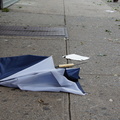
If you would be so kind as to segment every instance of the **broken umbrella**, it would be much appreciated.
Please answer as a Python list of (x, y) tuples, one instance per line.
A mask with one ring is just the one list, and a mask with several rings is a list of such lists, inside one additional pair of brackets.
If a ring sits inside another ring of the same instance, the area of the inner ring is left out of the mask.
[(22, 56), (8, 57), (0, 58), (0, 85), (10, 87), (18, 88), (22, 90), (35, 91), (44, 91), (61, 92), (65, 92), (82, 95), (85, 95), (85, 93), (82, 88), (78, 81), (79, 77), (79, 72), (80, 68), (55, 68), (52, 56), (48, 57), (49, 56), (40, 56), (28, 55), (24, 55)]

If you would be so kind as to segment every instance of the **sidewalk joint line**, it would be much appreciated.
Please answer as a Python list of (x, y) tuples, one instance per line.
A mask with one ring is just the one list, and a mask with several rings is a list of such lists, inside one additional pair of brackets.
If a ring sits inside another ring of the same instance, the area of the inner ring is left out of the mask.
[(64, 12), (64, 23), (66, 27), (66, 17), (65, 6), (65, 1), (63, 0), (63, 4)]
[(69, 100), (68, 105), (69, 116), (69, 120), (72, 120), (71, 115), (71, 105), (70, 100), (71, 102), (70, 93), (68, 93), (68, 102)]

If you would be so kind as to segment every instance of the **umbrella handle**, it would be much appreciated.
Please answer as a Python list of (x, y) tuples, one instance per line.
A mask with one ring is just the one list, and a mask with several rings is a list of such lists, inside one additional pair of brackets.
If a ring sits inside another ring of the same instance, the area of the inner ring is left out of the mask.
[(75, 65), (72, 63), (68, 64), (61, 64), (57, 66), (60, 68), (64, 68), (73, 67)]

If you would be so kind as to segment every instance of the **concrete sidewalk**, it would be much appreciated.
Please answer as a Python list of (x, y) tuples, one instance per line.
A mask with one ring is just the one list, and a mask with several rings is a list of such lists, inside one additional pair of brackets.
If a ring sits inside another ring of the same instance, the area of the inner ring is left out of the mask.
[[(62, 58), (62, 55), (72, 53), (74, 53), (85, 56), (89, 56), (91, 58), (86, 63), (76, 66), (81, 68), (80, 76), (81, 76), (80, 82), (84, 89), (88, 94), (85, 96), (81, 96), (72, 94), (64, 93), (38, 92), (21, 91), (17, 89), (2, 87), (0, 87), (0, 120), (17, 120), (15, 119), (22, 120), (120, 120), (120, 113), (119, 115), (120, 107), (120, 97), (119, 93), (120, 89), (120, 27), (120, 13), (109, 6), (104, 1), (98, 0), (57, 0), (33, 0), (20, 0), (19, 2), (9, 7), (9, 12), (4, 12), (0, 11), (0, 25), (27, 26), (46, 26), (53, 27), (55, 26), (60, 27), (66, 26), (68, 31), (69, 39), (65, 40), (62, 36), (60, 37), (34, 37), (4, 36), (0, 36), (0, 57), (20, 55), (28, 54), (53, 56), (56, 65), (68, 62)], [(78, 64), (80, 62), (74, 61), (68, 61)]]

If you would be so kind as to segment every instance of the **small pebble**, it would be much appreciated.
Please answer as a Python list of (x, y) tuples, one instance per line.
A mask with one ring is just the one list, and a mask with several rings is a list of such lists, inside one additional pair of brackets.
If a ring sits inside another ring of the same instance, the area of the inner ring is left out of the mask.
[(8, 42), (8, 40), (6, 39), (3, 41)]
[(109, 99), (110, 102), (113, 102), (113, 99)]

